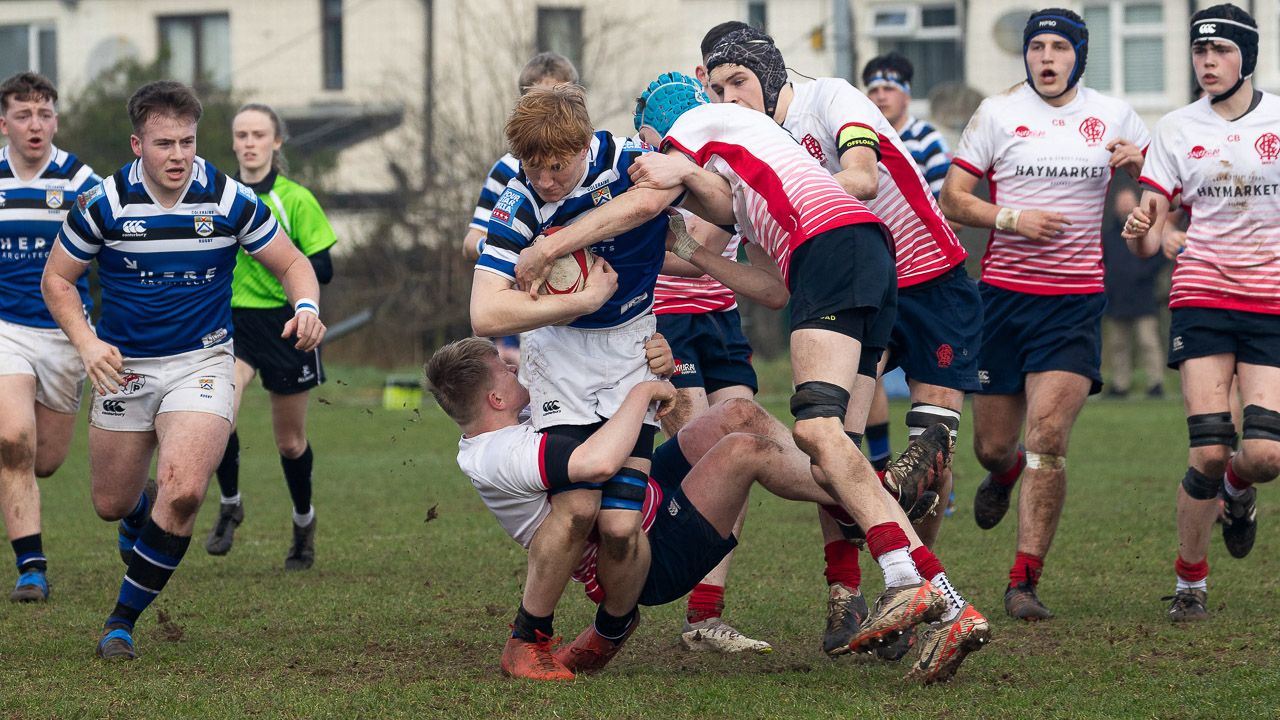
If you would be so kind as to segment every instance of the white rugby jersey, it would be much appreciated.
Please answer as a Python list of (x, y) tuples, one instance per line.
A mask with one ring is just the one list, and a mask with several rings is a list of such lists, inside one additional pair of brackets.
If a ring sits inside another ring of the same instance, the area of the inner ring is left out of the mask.
[[(725, 311), (737, 308), (736, 296), (733, 291), (709, 275), (693, 278), (665, 275), (660, 274), (655, 285), (654, 314), (676, 313), (685, 314)], [(742, 235), (734, 232), (721, 256), (736, 261)], [(691, 213), (677, 208), (687, 221)]]
[[(457, 461), (460, 468), (471, 480), (484, 502), (510, 537), (526, 548), (550, 511), (552, 479), (548, 476), (547, 449), (549, 436), (534, 430), (530, 422), (526, 422), (460, 439)], [(596, 580), (597, 537), (594, 532), (584, 546), (582, 555), (572, 577), (575, 581), (584, 583), (588, 596), (598, 602), (603, 595)], [(642, 511), (642, 529), (647, 533), (651, 527), (662, 499), (662, 490), (650, 478)], [(573, 442), (565, 438), (557, 437), (558, 441)]]
[(952, 163), (971, 173), (989, 177), (992, 203), (1012, 209), (1032, 209), (1062, 213), (1072, 222), (1057, 238), (1048, 242), (1031, 241), (1013, 232), (993, 230), (982, 265), (982, 280), (992, 285), (1020, 292), (1049, 295), (1103, 292), (1101, 227), (1112, 170), (1108, 165), (1112, 153), (1105, 148), (1113, 139), (1125, 139), (1146, 151), (1150, 135), (1134, 110), (1125, 103), (1080, 85), (1073, 101), (1058, 109), (1046, 103), (1026, 81), (1005, 92), (985, 99), (965, 129)]
[(870, 222), (884, 228), (878, 217), (850, 195), (783, 129), (764, 113), (727, 103), (700, 105), (684, 113), (672, 126), (664, 141), (692, 157), (700, 166), (724, 176), (732, 187), (735, 216), (745, 238), (758, 244), (777, 262), (785, 281), (789, 283), (789, 258), (798, 246), (820, 233), (853, 224)]
[(782, 125), (832, 174), (841, 172), (839, 136), (847, 126), (855, 125), (870, 129), (877, 137), (879, 188), (877, 197), (864, 203), (889, 227), (894, 240), (899, 287), (907, 287), (938, 277), (965, 260), (967, 254), (955, 234), (946, 223), (933, 195), (914, 158), (879, 108), (860, 91), (843, 79), (824, 78), (811, 82), (793, 82), (794, 96)]
[(1280, 135), (1280, 97), (1265, 93), (1258, 106), (1242, 117), (1230, 122), (1213, 112), (1208, 97), (1165, 115), (1158, 124), (1141, 180), (1171, 199), (1180, 193), (1191, 218), (1184, 251), (1177, 257), (1169, 306), (1221, 308), (1280, 314)]

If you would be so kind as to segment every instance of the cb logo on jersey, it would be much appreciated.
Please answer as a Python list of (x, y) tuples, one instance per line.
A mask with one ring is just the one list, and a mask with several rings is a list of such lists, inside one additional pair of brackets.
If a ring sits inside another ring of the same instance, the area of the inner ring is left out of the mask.
[(548, 414), (558, 413), (561, 409), (558, 400), (550, 400), (543, 403), (542, 408), (543, 413)]
[(1100, 143), (1104, 137), (1106, 126), (1103, 121), (1095, 117), (1088, 117), (1079, 125), (1079, 131), (1091, 147)]
[(145, 235), (146, 231), (146, 220), (130, 220), (124, 222), (121, 227), (125, 235), (136, 236)]
[(1272, 164), (1280, 155), (1280, 137), (1273, 133), (1268, 132), (1260, 136), (1255, 144), (1255, 148), (1264, 164)]

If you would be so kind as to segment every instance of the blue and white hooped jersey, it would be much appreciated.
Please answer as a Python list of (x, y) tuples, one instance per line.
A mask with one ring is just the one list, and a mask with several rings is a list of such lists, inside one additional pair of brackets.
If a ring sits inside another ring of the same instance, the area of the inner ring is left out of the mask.
[(489, 172), (481, 189), (477, 203), (473, 213), (473, 217), (469, 227), (486, 232), (491, 213), (499, 198), (512, 178), (516, 177), (520, 170), (520, 162), (508, 152), (494, 164)]
[[(74, 155), (54, 147), (47, 166), (32, 179), (24, 182), (17, 177), (10, 163), (10, 147), (0, 148), (0, 319), (29, 327), (48, 328), (58, 327), (43, 300), (40, 284), (44, 267), (60, 228), (80, 195), (100, 182), (101, 178)], [(88, 279), (86, 275), (76, 283), (86, 315), (91, 306), (88, 290)]]
[[(587, 156), (585, 172), (577, 187), (557, 203), (543, 203), (529, 185), (523, 170), (509, 182), (492, 211), (484, 251), (476, 266), (515, 281), (514, 269), (519, 253), (547, 228), (570, 225), (598, 206), (631, 188), (628, 170), (633, 160), (652, 148), (637, 141), (616, 137), (606, 131), (598, 131), (593, 136)], [(664, 213), (635, 228), (591, 246), (592, 252), (606, 259), (618, 274), (618, 287), (614, 295), (595, 313), (578, 318), (570, 326), (581, 328), (603, 328), (617, 326), (648, 312), (652, 306), (655, 281), (663, 264), (668, 221)]]
[(141, 161), (134, 161), (79, 197), (75, 212), (70, 213), (58, 237), (63, 248), (75, 259), (87, 263), (97, 257), (103, 308), (97, 329), (99, 338), (118, 347), (125, 357), (156, 357), (173, 355), (226, 342), (232, 335), (230, 304), (233, 270), (240, 245), (252, 256), (267, 246), (278, 230), (277, 222), (251, 189), (232, 179), (201, 158), (196, 157), (189, 186), (174, 208), (164, 208), (153, 200), (144, 184)]

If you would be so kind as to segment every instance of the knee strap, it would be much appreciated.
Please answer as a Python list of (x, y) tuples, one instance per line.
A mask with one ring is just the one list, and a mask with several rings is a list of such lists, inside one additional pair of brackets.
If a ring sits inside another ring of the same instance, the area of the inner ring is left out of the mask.
[(960, 418), (960, 412), (943, 407), (922, 403), (913, 403), (905, 418), (910, 438), (913, 439), (922, 433), (929, 427), (935, 424), (941, 423), (947, 426), (951, 433), (953, 443), (958, 433)]
[(797, 421), (802, 420), (827, 417), (837, 417), (843, 424), (851, 394), (838, 385), (821, 381), (810, 381), (799, 384), (790, 400), (790, 410)]
[(619, 509), (641, 511), (647, 491), (648, 478), (643, 472), (629, 468), (622, 468), (614, 477), (604, 483), (602, 487), (601, 509)]
[(1280, 413), (1255, 405), (1249, 405), (1244, 408), (1242, 435), (1244, 439), (1260, 439), (1280, 442)]
[(1060, 455), (1033, 452), (1029, 450), (1025, 452), (1025, 467), (1030, 469), (1059, 470), (1065, 469), (1065, 457)]
[(1217, 498), (1222, 484), (1222, 478), (1210, 478), (1193, 467), (1189, 467), (1182, 481), (1182, 487), (1189, 497), (1196, 500), (1212, 500)]
[(1229, 412), (1201, 414), (1189, 416), (1187, 420), (1190, 442), (1190, 447), (1203, 447), (1223, 445), (1235, 449), (1238, 443), (1236, 435), (1236, 429)]

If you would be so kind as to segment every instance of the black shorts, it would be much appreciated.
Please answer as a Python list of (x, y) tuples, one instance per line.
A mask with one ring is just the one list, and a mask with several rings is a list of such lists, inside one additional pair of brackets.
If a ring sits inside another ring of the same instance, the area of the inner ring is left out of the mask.
[(676, 388), (701, 387), (709, 394), (724, 388), (734, 386), (748, 386), (754, 393), (758, 388), (756, 374), (751, 364), (752, 349), (741, 328), (740, 316), (736, 308), (725, 311), (690, 313), (657, 313), (657, 329), (669, 343), (674, 357), (676, 370), (670, 380)]
[(1088, 377), (1092, 382), (1090, 394), (1098, 393), (1102, 387), (1101, 365), (1102, 317), (1107, 304), (1104, 293), (1043, 295), (1014, 291), (979, 282), (979, 289), (983, 302), (984, 324), (979, 365), (980, 394), (1015, 394), (1025, 391), (1025, 375), (1033, 372), (1064, 371)]
[(680, 486), (691, 468), (679, 447), (677, 438), (672, 438), (655, 450), (650, 474), (659, 490), (654, 521), (648, 533), (651, 552), (650, 568), (638, 604), (649, 606), (663, 605), (679, 599), (690, 593), (713, 568), (738, 545), (735, 536), (722, 537), (687, 498)]
[(788, 277), (791, 296), (789, 305), (791, 329), (825, 329), (852, 337), (863, 345), (858, 374), (875, 376), (875, 367), (883, 350), (887, 347), (897, 314), (897, 277), (895, 264), (879, 224), (859, 223), (824, 232), (801, 244), (791, 256)]
[(232, 308), (235, 357), (255, 368), (261, 378), (262, 384), (268, 391), (279, 394), (294, 394), (307, 391), (323, 383), (325, 378), (320, 356), (320, 347), (306, 353), (295, 349), (296, 338), (282, 338), (280, 335), (286, 322), (294, 316), (292, 308), (284, 307), (264, 309)]
[(1219, 354), (1233, 354), (1238, 362), (1280, 368), (1280, 315), (1239, 310), (1196, 307), (1178, 307), (1171, 310), (1170, 339), (1167, 367), (1176, 369), (1185, 360)]
[(967, 274), (961, 263), (943, 275), (919, 285), (899, 289), (897, 320), (893, 328), (888, 350), (889, 357), (885, 372), (896, 367), (902, 367), (907, 377), (918, 382), (968, 392), (979, 390), (978, 371), (979, 352), (982, 342), (983, 309), (977, 283)]

